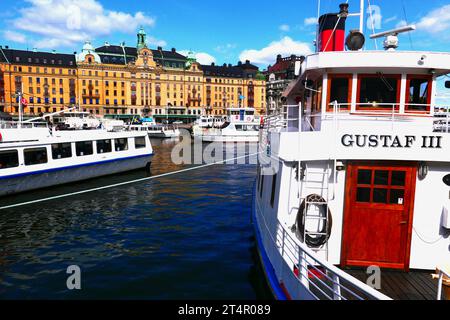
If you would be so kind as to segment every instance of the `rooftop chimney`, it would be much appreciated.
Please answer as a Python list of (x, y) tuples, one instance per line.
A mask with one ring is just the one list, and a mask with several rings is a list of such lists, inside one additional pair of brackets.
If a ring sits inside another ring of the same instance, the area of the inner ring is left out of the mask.
[(250, 64), (250, 60), (246, 60), (247, 61), (245, 62), (248, 66)]
[(105, 46), (109, 47), (110, 45), (110, 43), (106, 41), (104, 44), (104, 46)]
[(282, 59), (282, 55), (280, 54), (277, 55), (277, 60), (275, 61), (280, 62)]
[(5, 45), (5, 49), (9, 49), (9, 48), (8, 44), (6, 47)]
[(171, 49), (172, 53), (176, 53), (176, 48), (173, 48)]
[(215, 66), (215, 63), (213, 62), (212, 61), (211, 66)]
[(160, 46), (158, 46), (157, 49), (158, 51), (162, 51), (162, 47)]

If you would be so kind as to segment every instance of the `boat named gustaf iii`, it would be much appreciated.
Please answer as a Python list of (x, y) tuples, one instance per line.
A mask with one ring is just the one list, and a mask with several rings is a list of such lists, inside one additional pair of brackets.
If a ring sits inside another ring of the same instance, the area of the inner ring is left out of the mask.
[[(260, 134), (260, 150), (265, 156), (261, 158), (254, 193), (254, 222), (261, 261), (274, 294), (278, 299), (431, 299), (442, 298), (441, 287), (449, 273), (450, 253), (450, 142), (448, 109), (436, 105), (437, 82), (450, 72), (450, 53), (397, 51), (399, 33), (415, 30), (414, 25), (372, 36), (373, 39), (386, 35), (385, 51), (363, 51), (364, 37), (361, 31), (352, 31), (345, 41), (345, 26), (349, 13), (347, 4), (342, 4), (339, 13), (322, 15), (319, 20), (317, 52), (308, 56), (302, 64), (300, 76), (285, 90), (287, 105), (282, 113), (268, 117)], [(380, 275), (374, 286), (367, 285), (366, 267), (375, 280)], [(431, 273), (436, 273), (440, 281), (432, 280)], [(362, 26), (364, 7), (359, 14)]]

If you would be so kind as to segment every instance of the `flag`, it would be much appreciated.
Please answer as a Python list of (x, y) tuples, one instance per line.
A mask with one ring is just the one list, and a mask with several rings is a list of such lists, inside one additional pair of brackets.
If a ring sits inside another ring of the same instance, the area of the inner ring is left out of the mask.
[(21, 102), (23, 106), (27, 106), (28, 105), (28, 101), (24, 98), (23, 99), (22, 97)]

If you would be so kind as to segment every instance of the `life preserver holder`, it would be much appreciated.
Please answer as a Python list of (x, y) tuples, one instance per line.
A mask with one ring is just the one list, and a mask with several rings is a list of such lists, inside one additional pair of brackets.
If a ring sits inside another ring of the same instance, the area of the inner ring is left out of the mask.
[[(296, 220), (295, 227), (297, 233), (297, 237), (311, 248), (319, 248), (326, 244), (331, 236), (332, 224), (332, 215), (330, 210), (327, 205), (326, 200), (322, 197), (316, 194), (312, 194), (307, 197), (301, 204), (298, 212)], [(311, 205), (319, 206), (319, 214), (325, 223), (322, 223), (322, 229), (314, 231), (322, 235), (312, 235), (307, 233), (305, 234), (306, 223), (305, 214)], [(310, 204), (312, 202), (315, 204)]]
[(263, 129), (264, 127), (265, 122), (263, 117), (261, 117), (260, 122), (260, 128)]

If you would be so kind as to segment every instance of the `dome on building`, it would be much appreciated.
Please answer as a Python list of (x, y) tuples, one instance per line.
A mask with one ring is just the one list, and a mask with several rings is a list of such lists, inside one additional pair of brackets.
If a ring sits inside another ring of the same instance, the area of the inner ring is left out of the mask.
[(86, 58), (86, 56), (90, 55), (94, 57), (92, 58), (95, 60), (91, 61), (97, 63), (101, 63), (101, 61), (100, 57), (95, 51), (95, 50), (90, 41), (86, 41), (84, 45), (83, 46), (82, 52), (77, 55), (77, 62), (85, 62)]

